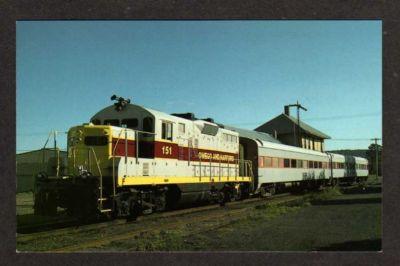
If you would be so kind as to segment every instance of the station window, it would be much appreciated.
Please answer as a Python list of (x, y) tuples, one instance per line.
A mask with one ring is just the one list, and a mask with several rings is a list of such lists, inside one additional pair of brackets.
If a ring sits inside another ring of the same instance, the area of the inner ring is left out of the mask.
[(322, 162), (318, 162), (318, 168), (322, 168)]
[(284, 168), (289, 168), (290, 166), (290, 160), (288, 159), (284, 159)]
[(178, 126), (178, 131), (180, 134), (184, 134), (185, 132), (185, 124), (183, 123), (179, 123)]
[(318, 162), (316, 161), (312, 162), (314, 163), (314, 168), (318, 168)]
[(106, 125), (116, 126), (120, 126), (119, 120), (117, 119), (107, 119), (106, 121), (105, 119), (103, 124)]
[(296, 168), (297, 166), (297, 160), (293, 159), (291, 159), (291, 168)]
[(162, 136), (161, 138), (163, 139), (172, 141), (172, 132), (173, 126), (171, 122), (162, 121)]
[(308, 161), (308, 168), (314, 168), (313, 161)]
[(134, 118), (132, 119), (122, 119), (121, 124), (121, 125), (125, 124), (127, 128), (131, 128), (132, 129), (137, 128), (138, 124), (138, 119)]

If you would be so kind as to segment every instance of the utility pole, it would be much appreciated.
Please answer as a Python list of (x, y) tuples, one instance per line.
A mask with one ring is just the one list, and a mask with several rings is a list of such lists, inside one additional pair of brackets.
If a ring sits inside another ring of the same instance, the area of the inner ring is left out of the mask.
[(378, 178), (378, 146), (377, 141), (382, 139), (379, 138), (372, 138), (374, 139), (370, 139), (375, 142), (376, 158), (375, 157), (376, 169), (376, 178)]
[[(300, 109), (306, 111), (308, 110), (304, 107), (297, 101), (296, 104), (292, 104), (284, 106), (289, 108), (292, 107), (296, 107), (297, 109), (297, 143), (300, 148), (301, 139), (300, 128), (301, 130), (300, 123)], [(296, 132), (294, 132), (295, 134), (295, 139), (296, 137)]]

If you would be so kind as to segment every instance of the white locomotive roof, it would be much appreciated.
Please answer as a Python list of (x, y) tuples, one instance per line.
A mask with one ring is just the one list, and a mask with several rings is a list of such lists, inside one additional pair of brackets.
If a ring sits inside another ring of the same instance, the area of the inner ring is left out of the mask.
[(233, 135), (238, 135), (238, 133), (229, 129), (222, 128), (217, 124), (202, 120), (190, 120), (176, 116), (171, 115), (154, 109), (149, 108), (134, 104), (127, 104), (123, 110), (119, 112), (115, 110), (115, 106), (111, 105), (101, 110), (90, 119), (98, 118), (102, 119), (119, 118), (123, 117), (124, 118), (129, 117), (131, 113), (139, 111), (137, 110), (142, 110), (153, 116), (158, 119), (174, 122), (189, 123), (193, 123), (201, 128), (206, 124), (212, 125), (217, 127), (223, 132), (228, 132)]
[[(220, 129), (224, 129), (218, 126), (218, 124), (214, 123), (199, 119), (195, 120), (190, 120), (176, 116), (168, 114), (163, 112), (148, 108), (142, 107), (144, 109), (151, 113), (155, 116), (161, 119), (165, 119), (175, 121), (189, 122), (193, 122), (195, 124), (200, 126), (204, 126), (204, 124), (207, 124), (219, 127)], [(237, 133), (232, 131), (228, 129), (226, 130), (232, 132), (233, 135), (237, 135)]]

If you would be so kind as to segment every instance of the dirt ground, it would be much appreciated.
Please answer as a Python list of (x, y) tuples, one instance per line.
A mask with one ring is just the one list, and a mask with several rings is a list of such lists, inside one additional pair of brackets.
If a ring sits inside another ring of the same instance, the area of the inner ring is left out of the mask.
[(228, 228), (221, 228), (195, 237), (192, 242), (202, 242), (200, 250), (232, 250), (287, 251), (309, 251), (320, 250), (327, 251), (331, 250), (342, 251), (376, 251), (381, 250), (381, 201), (380, 186), (370, 186), (365, 190), (356, 188), (346, 191), (344, 188), (343, 195), (338, 195), (322, 200), (318, 200), (305, 207), (301, 208), (297, 211), (285, 213), (273, 219), (249, 220), (240, 222)]
[(23, 251), (35, 250), (48, 251), (161, 251), (221, 251), (234, 250), (253, 251), (297, 251), (330, 250), (357, 251), (361, 250), (376, 251), (381, 250), (381, 181), (371, 179), (365, 188), (354, 186), (337, 189), (328, 189), (321, 193), (311, 193), (295, 203), (283, 205), (277, 204), (267, 204), (244, 208), (228, 208), (170, 218), (151, 218), (150, 222), (141, 221), (131, 224), (126, 224), (115, 220), (115, 225), (111, 224), (104, 227), (94, 227), (89, 230), (75, 228), (35, 235), (25, 234), (17, 235), (17, 249)]

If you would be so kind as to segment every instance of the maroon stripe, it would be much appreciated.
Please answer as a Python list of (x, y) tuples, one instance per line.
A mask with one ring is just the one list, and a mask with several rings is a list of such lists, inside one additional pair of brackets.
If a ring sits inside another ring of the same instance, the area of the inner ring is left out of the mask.
[[(238, 154), (226, 152), (217, 151), (205, 149), (188, 148), (188, 147), (179, 146), (175, 143), (162, 142), (156, 141), (152, 142), (146, 141), (141, 141), (139, 144), (140, 151), (139, 156), (149, 158), (153, 157), (158, 158), (164, 158), (177, 159), (185, 161), (194, 161), (215, 162), (228, 163), (226, 162), (234, 163), (238, 158)], [(114, 154), (117, 156), (125, 156), (125, 139), (119, 139), (118, 144), (115, 150)], [(127, 155), (130, 157), (136, 157), (136, 141), (128, 140), (127, 151), (128, 151)], [(114, 149), (118, 140), (114, 138), (112, 142), (112, 149)]]
[[(117, 156), (125, 156), (125, 139), (113, 139), (112, 144), (112, 152), (114, 152), (114, 155)], [(135, 157), (136, 153), (136, 145), (135, 141), (129, 140), (127, 140), (127, 156), (131, 157)]]

